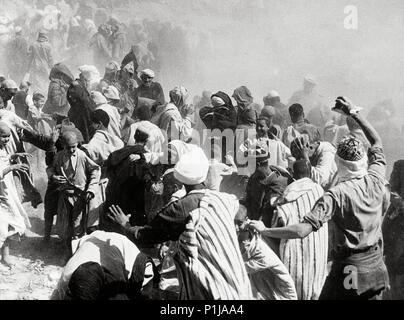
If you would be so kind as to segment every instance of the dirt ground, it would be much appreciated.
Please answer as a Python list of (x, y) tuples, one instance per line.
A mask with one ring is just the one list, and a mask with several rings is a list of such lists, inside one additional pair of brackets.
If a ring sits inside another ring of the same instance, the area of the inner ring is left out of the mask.
[(43, 227), (43, 203), (36, 209), (32, 208), (28, 202), (24, 206), (28, 213), (32, 226), (21, 239), (21, 241), (12, 241), (10, 245), (10, 254), (14, 267), (10, 270), (2, 265), (0, 265), (0, 300), (48, 300), (58, 281), (63, 269), (63, 260), (60, 254), (58, 238), (52, 238), (50, 244), (45, 245), (42, 243)]
[[(12, 261), (14, 265), (11, 270), (0, 264), (0, 300), (48, 300), (56, 286), (62, 272), (64, 264), (60, 242), (57, 236), (52, 236), (51, 242), (47, 244), (42, 243), (42, 237), (44, 229), (43, 216), (43, 203), (37, 209), (33, 209), (29, 203), (23, 205), (28, 213), (32, 226), (21, 239), (19, 242), (13, 240), (10, 245), (10, 253)], [(173, 300), (177, 298), (177, 294), (168, 290), (160, 290), (157, 283), (148, 297), (155, 300)], [(158, 265), (157, 250), (153, 249), (148, 249), (146, 253), (153, 257), (154, 262)], [(176, 278), (171, 276), (168, 278)]]

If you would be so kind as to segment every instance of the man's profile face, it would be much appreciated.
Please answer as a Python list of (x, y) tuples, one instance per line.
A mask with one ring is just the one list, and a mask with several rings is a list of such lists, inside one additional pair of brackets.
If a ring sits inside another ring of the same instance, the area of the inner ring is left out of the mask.
[(173, 194), (179, 190), (172, 172), (171, 173), (164, 176), (162, 181), (163, 185), (163, 195), (162, 193), (164, 203), (168, 203), (170, 200)]

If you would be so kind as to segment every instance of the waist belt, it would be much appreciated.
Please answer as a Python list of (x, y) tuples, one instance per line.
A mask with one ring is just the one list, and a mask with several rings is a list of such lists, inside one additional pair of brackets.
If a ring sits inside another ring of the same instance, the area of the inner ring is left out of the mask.
[(370, 246), (363, 248), (354, 249), (350, 248), (341, 248), (341, 249), (337, 251), (337, 255), (351, 256), (350, 255), (365, 253), (380, 250), (380, 249), (382, 245), (382, 240), (380, 239), (377, 243), (372, 246)]

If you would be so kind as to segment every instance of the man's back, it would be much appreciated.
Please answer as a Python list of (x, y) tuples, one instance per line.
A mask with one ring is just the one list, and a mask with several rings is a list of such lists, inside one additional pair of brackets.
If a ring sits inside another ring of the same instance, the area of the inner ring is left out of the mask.
[(234, 299), (251, 299), (252, 295), (250, 283), (240, 251), (234, 221), (235, 216), (239, 208), (238, 202), (235, 196), (223, 193), (205, 190), (197, 208), (189, 213), (190, 217), (185, 230), (179, 238), (179, 252), (175, 259), (180, 262), (179, 273), (180, 283), (182, 283), (180, 298), (185, 299), (223, 299), (227, 300)]
[[(318, 233), (312, 233), (307, 237), (303, 239), (281, 240), (280, 245), (280, 253), (281, 259), (287, 268), (295, 283), (297, 293), (300, 300), (309, 300), (318, 299), (327, 274), (328, 240), (328, 228), (326, 224)], [(288, 186), (285, 191), (283, 204), (279, 205), (275, 214), (273, 222), (273, 226), (280, 227), (292, 225), (300, 223), (303, 219), (313, 208), (317, 200), (323, 195), (324, 191), (320, 185), (315, 183), (310, 178), (304, 178), (297, 181)]]

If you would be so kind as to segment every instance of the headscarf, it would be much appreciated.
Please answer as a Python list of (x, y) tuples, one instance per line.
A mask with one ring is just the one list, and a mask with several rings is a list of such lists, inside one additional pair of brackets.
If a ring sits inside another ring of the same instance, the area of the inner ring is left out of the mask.
[(135, 72), (134, 62), (132, 61), (130, 62), (124, 66), (122, 70), (128, 72), (128, 73), (133, 75)]
[(169, 92), (169, 95), (172, 103), (180, 109), (182, 107), (186, 104), (186, 100), (188, 97), (188, 91), (185, 87), (181, 86), (177, 86)]
[(137, 130), (139, 130), (148, 135), (148, 138), (145, 147), (146, 151), (153, 154), (158, 155), (158, 158), (152, 158), (157, 161), (158, 161), (163, 153), (163, 147), (165, 142), (165, 138), (160, 128), (149, 121), (141, 121), (135, 123), (131, 125), (130, 129), (129, 138), (127, 146), (135, 146), (136, 142), (134, 136)]
[(353, 137), (345, 137), (338, 143), (336, 160), (338, 169), (338, 176), (340, 182), (357, 178), (361, 178), (368, 173), (368, 158), (364, 147), (362, 143), (357, 139)]
[(97, 106), (103, 105), (108, 103), (106, 98), (101, 92), (97, 91), (92, 91), (90, 97), (91, 95), (91, 98)]
[(58, 63), (54, 65), (54, 66), (51, 70), (50, 75), (49, 77), (51, 81), (55, 79), (59, 79), (63, 80), (66, 84), (70, 85), (74, 80), (74, 76), (73, 75), (66, 65), (62, 63)]
[(247, 87), (243, 86), (240, 87), (235, 89), (233, 94), (232, 96), (236, 101), (239, 107), (240, 107), (243, 109), (245, 108), (253, 102), (253, 98), (251, 93), (249, 89)]
[[(232, 108), (234, 108), (231, 98), (225, 93), (221, 91), (218, 92), (212, 95), (211, 100), (213, 106), (215, 107), (219, 107), (224, 106), (229, 109)], [(219, 104), (217, 106), (213, 104), (216, 100)], [(222, 103), (223, 101), (223, 105)]]
[(210, 161), (210, 164), (209, 169), (205, 183), (206, 188), (211, 190), (218, 191), (220, 190), (220, 186), (224, 176), (228, 176), (233, 174), (233, 168), (215, 159), (214, 159)]
[(174, 169), (174, 176), (177, 180), (186, 185), (197, 185), (202, 183), (206, 180), (209, 169), (209, 162), (202, 149), (198, 147), (182, 156), (179, 161), (176, 165)]
[(221, 98), (216, 96), (214, 96), (211, 98), (211, 102), (213, 106), (213, 107), (217, 107), (224, 106), (225, 105), (225, 101)]

